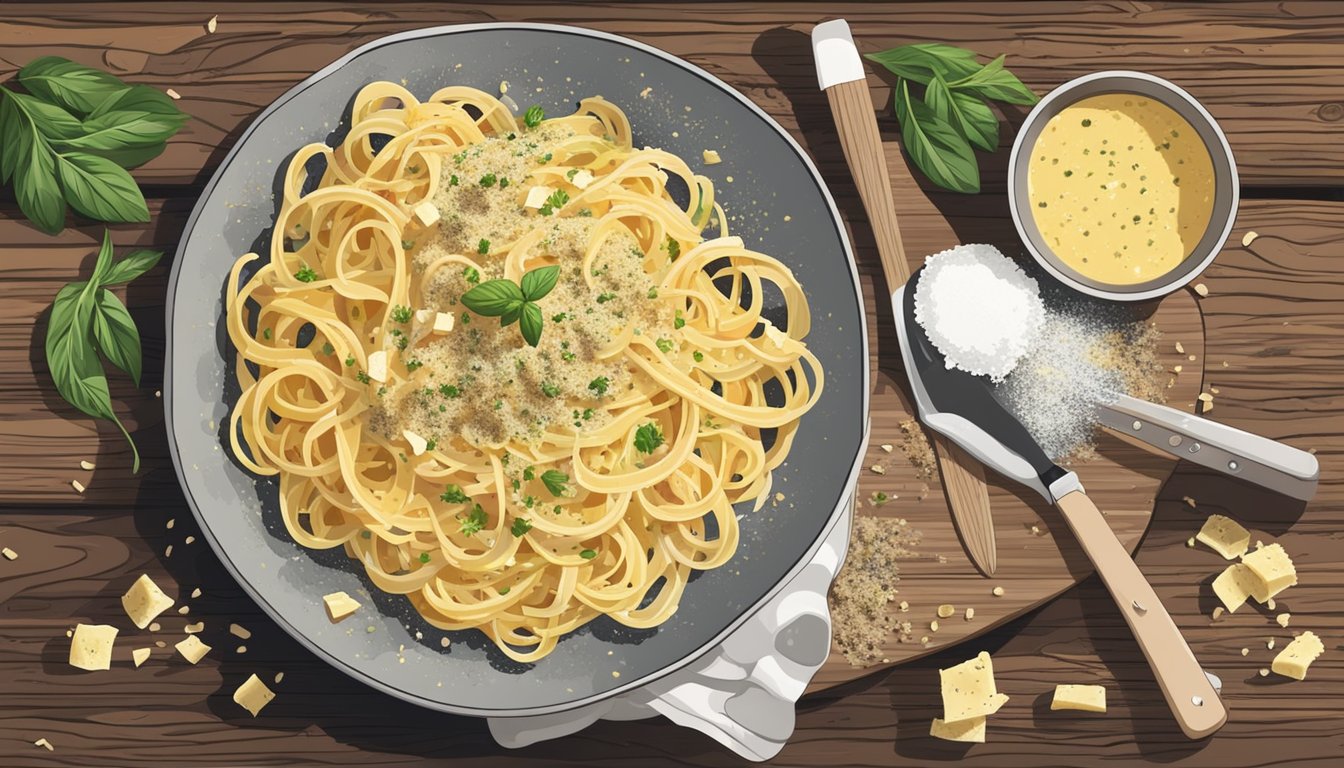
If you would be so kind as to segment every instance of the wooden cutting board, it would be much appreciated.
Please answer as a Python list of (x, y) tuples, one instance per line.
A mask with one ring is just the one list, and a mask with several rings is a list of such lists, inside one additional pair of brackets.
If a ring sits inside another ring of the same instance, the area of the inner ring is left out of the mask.
[[(892, 632), (883, 650), (884, 663), (863, 668), (852, 667), (836, 646), (813, 680), (808, 692), (833, 687), (971, 639), (1034, 609), (1090, 575), (1092, 568), (1056, 510), (1031, 490), (987, 470), (998, 550), (998, 566), (994, 577), (984, 577), (969, 560), (957, 536), (937, 477), (924, 482), (901, 452), (901, 422), (913, 417), (899, 372), (879, 371), (873, 397), (870, 447), (860, 479), (856, 515), (904, 519), (923, 535), (911, 558), (900, 563), (899, 594), (887, 610), (914, 625), (914, 642), (900, 643)], [(1114, 435), (1101, 434), (1097, 441), (1097, 458), (1072, 466), (1124, 545), (1134, 552), (1147, 529), (1158, 493), (1176, 464), (1176, 459), (1135, 446)], [(1166, 393), (1168, 406), (1193, 413), (1202, 384), (1204, 364), (1204, 332), (1197, 300), (1189, 290), (1180, 290), (1165, 298), (1151, 316), (1162, 335), (1159, 345), (1164, 368), (1183, 367)], [(877, 315), (869, 313), (870, 338), (879, 338), (894, 349), (894, 331), (877, 328)], [(929, 629), (939, 604), (954, 604), (957, 613), (939, 621), (939, 631)], [(895, 498), (879, 507), (869, 501), (877, 490)], [(868, 468), (880, 463), (886, 472), (880, 476)], [(882, 443), (898, 446), (891, 454), (881, 450)], [(963, 618), (967, 607), (975, 609), (973, 620)], [(996, 585), (1004, 589), (1002, 597), (991, 594)], [(899, 611), (900, 600), (909, 603), (908, 612)], [(899, 355), (884, 354), (883, 360), (899, 360)], [(980, 649), (967, 645), (968, 658)], [(1184, 352), (1176, 353), (1175, 342), (1181, 342)]]

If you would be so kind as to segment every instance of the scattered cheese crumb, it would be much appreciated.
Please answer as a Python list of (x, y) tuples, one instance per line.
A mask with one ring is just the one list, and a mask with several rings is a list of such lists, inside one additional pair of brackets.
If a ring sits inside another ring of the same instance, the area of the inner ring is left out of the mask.
[[(172, 88), (168, 88), (165, 92), (169, 97), (175, 100), (180, 100), (181, 96), (179, 92)], [(156, 397), (158, 394), (156, 391)]]
[(139, 629), (144, 629), (161, 614), (174, 605), (174, 600), (166, 595), (151, 578), (148, 574), (142, 574), (120, 599), (127, 615)]
[(1222, 515), (1214, 514), (1207, 519), (1196, 536), (1196, 540), (1208, 546), (1227, 560), (1233, 560), (1245, 554), (1249, 547), (1251, 533), (1231, 518)]
[(82, 494), (86, 491), (86, 486), (78, 480), (72, 480), (71, 484), (75, 491)]
[(236, 653), (241, 654), (245, 654), (247, 651), (247, 647), (244, 645), (239, 645), (236, 649)]
[(1005, 589), (1001, 586), (996, 586), (991, 590), (991, 594), (996, 597), (1002, 597), (1005, 593)]
[(1183, 496), (1182, 499), (1188, 506), (1192, 508), (1196, 508), (1196, 501), (1192, 497), (1188, 496)]
[(652, 91), (652, 87), (647, 86), (638, 93), (641, 98), (647, 98)]
[(1262, 667), (1259, 671), (1259, 675), (1262, 677), (1266, 677), (1269, 673), (1269, 669), (1263, 668)]
[(150, 647), (132, 649), (132, 656), (135, 667), (139, 667), (150, 657), (152, 650)]
[(0, 549), (0, 554), (6, 559), (12, 561), (16, 560), (18, 557), (18, 553), (14, 550), (8, 547), (4, 547), (3, 549)]
[(184, 632), (188, 634), (196, 634), (204, 631), (205, 623), (202, 621), (191, 624), (187, 624), (184, 628)]
[(197, 663), (211, 650), (211, 646), (206, 645), (200, 640), (198, 636), (193, 634), (174, 645), (177, 651), (193, 665)]
[(1243, 237), (1241, 242), (1242, 242), (1243, 247), (1249, 247), (1254, 240), (1258, 237), (1258, 233), (1252, 230), (1247, 232)]
[(1276, 602), (1274, 598), (1270, 598), (1266, 603), (1267, 608), (1271, 611), (1276, 610)]
[(966, 621), (970, 621), (974, 618), (975, 612), (974, 608), (969, 607), (965, 609), (964, 617)]
[(352, 598), (345, 591), (339, 591), (322, 596), (330, 620), (335, 623), (340, 621), (354, 613), (360, 607), (360, 603)]
[(703, 150), (703, 160), (706, 165), (712, 165), (721, 163), (722, 161), (719, 153), (715, 150), (705, 149), (707, 150)]
[(1212, 619), (1215, 620), (1219, 619), (1224, 613), (1224, 606), (1215, 606), (1212, 612)]
[(524, 208), (539, 209), (544, 206), (547, 200), (554, 190), (552, 188), (542, 185), (531, 187), (524, 202)]
[(97, 466), (92, 462), (85, 460), (81, 460), (80, 465), (81, 469), (88, 471), (93, 471)]
[(907, 601), (903, 600), (898, 604), (899, 611), (904, 612), (909, 612), (910, 605)]
[(441, 216), (439, 211), (432, 201), (425, 200), (415, 206), (413, 210), (414, 216), (422, 227), (427, 227), (431, 226), (439, 221)]
[(208, 21), (206, 25), (207, 32), (212, 34), (217, 30), (218, 22), (218, 15), (211, 17)]
[(116, 627), (109, 625), (89, 625), (80, 623), (74, 628), (69, 656), (69, 665), (89, 671), (106, 670), (110, 669), (111, 656), (114, 642), (119, 631)]
[(1207, 297), (1209, 292), (1207, 286), (1202, 283), (1198, 283), (1193, 286), (1195, 292), (1201, 297)]
[(595, 178), (589, 169), (580, 169), (573, 177), (570, 181), (575, 186), (580, 189), (585, 189), (593, 182)]
[(192, 590), (191, 596), (193, 599), (198, 598), (202, 595), (202, 591), (199, 587)]
[(1186, 546), (1189, 548), (1193, 548), (1196, 543), (1195, 537), (1189, 537), (1186, 542)]
[(253, 635), (250, 631), (243, 627), (235, 623), (230, 625), (229, 632), (235, 636), (244, 639), (248, 639)]
[(1276, 622), (1282, 627), (1287, 628), (1289, 624), (1290, 620), (1290, 613), (1281, 613), (1276, 616)]
[(878, 464), (873, 464), (870, 468), (873, 473), (879, 475), (885, 475), (885, 469), (882, 465)]
[(930, 622), (930, 629), (933, 633), (939, 631), (940, 625), (939, 621), (935, 619)]
[(1241, 650), (1241, 655), (1244, 657), (1249, 655), (1249, 648), (1243, 647)]
[(249, 711), (253, 717), (257, 717), (262, 709), (275, 698), (275, 694), (255, 674), (251, 674), (235, 691), (233, 695), (233, 701)]
[(1052, 711), (1069, 710), (1106, 713), (1106, 692), (1104, 687), (1099, 685), (1058, 684), (1050, 707)]
[(937, 615), (941, 618), (947, 618), (952, 616), (955, 612), (955, 606), (951, 604), (941, 604), (936, 608)]
[(283, 680), (285, 673), (283, 672), (277, 672), (274, 678), (274, 683), (278, 685)]
[(44, 748), (50, 751), (54, 751), (54, 746), (50, 743), (48, 739), (44, 737), (45, 738), (40, 738), (34, 742), (35, 746)]
[(1276, 642), (1274, 638), (1271, 638), (1267, 641), (1266, 646), (1268, 650), (1272, 650), (1275, 648)]
[(157, 622), (152, 622), (149, 626), (149, 632), (157, 632), (161, 630), (161, 625)]
[(190, 611), (190, 607), (187, 605), (183, 605), (178, 608), (177, 612), (181, 615), (187, 615)]
[(368, 355), (368, 362), (369, 368), (367, 375), (372, 379), (381, 383), (386, 383), (388, 370), (387, 361), (387, 354), (385, 350), (378, 350)]
[(884, 452), (890, 453), (894, 450), (894, 446), (891, 444), (881, 444), (880, 447)]
[(1177, 340), (1174, 345), (1175, 351), (1180, 354), (1185, 354), (1185, 350), (1183, 344)]
[(428, 441), (420, 435), (409, 430), (403, 430), (402, 434), (410, 446), (413, 454), (417, 456), (422, 455), (426, 450), (428, 445)]
[(441, 647), (446, 648), (450, 646), (451, 642), (448, 637), (442, 637), (440, 643)]

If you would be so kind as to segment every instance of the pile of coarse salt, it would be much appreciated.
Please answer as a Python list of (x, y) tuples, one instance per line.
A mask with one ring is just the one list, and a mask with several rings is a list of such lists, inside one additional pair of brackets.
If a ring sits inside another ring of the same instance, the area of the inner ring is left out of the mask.
[(992, 245), (968, 243), (927, 257), (915, 291), (915, 317), (938, 350), (944, 355), (947, 367), (987, 376), (997, 382), (1009, 374), (1034, 343), (1044, 321), (1045, 310), (1036, 281)]

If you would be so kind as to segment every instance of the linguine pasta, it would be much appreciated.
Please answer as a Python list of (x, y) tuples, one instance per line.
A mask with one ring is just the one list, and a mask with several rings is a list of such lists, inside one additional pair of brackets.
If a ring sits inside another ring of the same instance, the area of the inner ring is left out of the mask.
[[(722, 567), (739, 543), (735, 503), (762, 505), (771, 493), (771, 472), (785, 460), (801, 416), (818, 400), (824, 375), (803, 341), (810, 324), (807, 301), (788, 267), (728, 236), (709, 181), (668, 151), (634, 148), (626, 115), (600, 98), (585, 99), (573, 115), (545, 120), (534, 108), (522, 120), (484, 91), (446, 87), (423, 103), (397, 84), (367, 85), (354, 100), (350, 132), (337, 148), (311, 144), (295, 154), (283, 177), (283, 196), (268, 258), (248, 253), (236, 262), (228, 284), (227, 321), (241, 394), (232, 411), (232, 450), (253, 473), (278, 476), (283, 523), (298, 545), (316, 549), (343, 547), (381, 591), (404, 595), (430, 624), (447, 630), (478, 628), (512, 659), (528, 662), (545, 657), (561, 637), (603, 614), (629, 627), (655, 627), (674, 614), (691, 571)], [(468, 306), (484, 286), (521, 285), (554, 266), (555, 286), (534, 302), (541, 332), (533, 345), (513, 319), (474, 312)], [(765, 315), (768, 295), (783, 297), (774, 324)], [(701, 234), (716, 217), (720, 236), (705, 240)], [(683, 187), (690, 201), (679, 207), (671, 190)]]

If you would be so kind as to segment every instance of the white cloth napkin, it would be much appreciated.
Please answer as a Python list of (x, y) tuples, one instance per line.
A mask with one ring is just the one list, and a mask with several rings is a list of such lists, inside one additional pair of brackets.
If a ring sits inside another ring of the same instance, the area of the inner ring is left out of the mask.
[(831, 625), (826, 595), (845, 557), (853, 513), (853, 495), (857, 474), (845, 488), (843, 509), (835, 525), (810, 563), (761, 609), (718, 646), (682, 670), (621, 695), (577, 709), (551, 715), (488, 719), (493, 738), (504, 747), (517, 748), (575, 733), (599, 720), (635, 720), (661, 715), (678, 724), (701, 731), (748, 760), (765, 761), (777, 755), (794, 730), (796, 702), (830, 651)]

